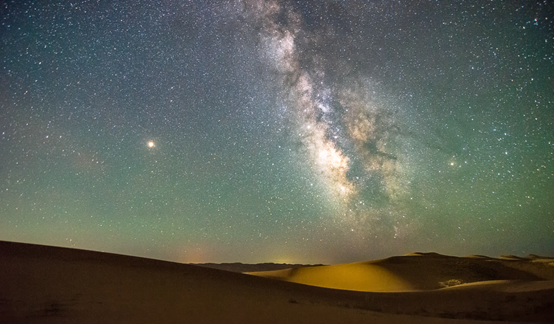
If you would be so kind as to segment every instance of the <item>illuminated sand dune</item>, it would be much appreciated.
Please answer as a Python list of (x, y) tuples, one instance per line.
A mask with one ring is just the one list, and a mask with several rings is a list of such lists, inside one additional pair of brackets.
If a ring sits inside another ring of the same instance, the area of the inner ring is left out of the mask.
[[(505, 260), (482, 258), (453, 258), (435, 255), (422, 255), (398, 257), (377, 261), (325, 267), (308, 267), (288, 272), (287, 278), (299, 281), (312, 280), (311, 284), (316, 284), (360, 290), (378, 290), (382, 292), (366, 292), (323, 288), (191, 265), (97, 252), (0, 241), (0, 323), (288, 323), (494, 323), (499, 320), (518, 322), (553, 322), (554, 286), (552, 279), (552, 259)], [(446, 278), (451, 280), (488, 279), (441, 289), (440, 282)], [(493, 265), (517, 262), (506, 268), (484, 266), (490, 261)], [(270, 273), (275, 277), (283, 276), (287, 271)]]
[(529, 258), (509, 259), (504, 258), (496, 259), (484, 257), (468, 257), (464, 258), (445, 256), (434, 253), (415, 253), (410, 255), (389, 258), (382, 260), (316, 267), (257, 272), (250, 274), (287, 281), (328, 288), (373, 292), (394, 292), (437, 289), (471, 283), (504, 280), (516, 280), (537, 281), (554, 279), (554, 260), (550, 259)]

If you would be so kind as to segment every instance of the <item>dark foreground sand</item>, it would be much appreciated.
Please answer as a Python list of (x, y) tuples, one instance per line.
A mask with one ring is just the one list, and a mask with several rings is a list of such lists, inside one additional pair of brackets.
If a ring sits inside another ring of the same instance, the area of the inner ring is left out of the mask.
[(96, 252), (0, 241), (0, 323), (293, 323), (493, 323), (497, 321), (554, 323), (554, 260), (540, 257), (520, 258), (511, 256), (495, 259), (477, 256), (464, 258), (451, 257), (434, 254), (417, 254), (374, 261), (340, 265), (281, 270), (250, 275), (190, 265)]

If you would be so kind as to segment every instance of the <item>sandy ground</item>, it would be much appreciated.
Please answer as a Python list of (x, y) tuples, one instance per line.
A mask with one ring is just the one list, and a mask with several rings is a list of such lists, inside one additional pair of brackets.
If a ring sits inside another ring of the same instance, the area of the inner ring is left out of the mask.
[[(349, 264), (275, 271), (250, 275), (184, 264), (96, 252), (0, 241), (0, 323), (300, 323), (497, 323), (501, 321), (554, 323), (554, 260), (540, 257), (524, 258), (507, 257), (496, 259), (481, 257), (456, 258), (434, 254), (416, 254), (382, 260)], [(262, 277), (270, 276), (279, 280)]]

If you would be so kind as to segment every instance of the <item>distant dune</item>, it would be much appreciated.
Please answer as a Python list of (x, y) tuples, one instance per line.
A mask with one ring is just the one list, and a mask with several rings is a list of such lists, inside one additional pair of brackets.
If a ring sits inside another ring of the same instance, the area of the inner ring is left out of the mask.
[(193, 265), (81, 250), (0, 241), (0, 323), (282, 323), (496, 323), (500, 321), (554, 323), (554, 260), (546, 257), (531, 256), (526, 258), (491, 258), (483, 256), (460, 258), (428, 253), (419, 253), (373, 261), (330, 266), (308, 267), (254, 273), (250, 275)]
[[(554, 259), (540, 258), (523, 258), (512, 256), (495, 259), (482, 256), (473, 256), (464, 258), (440, 255), (435, 253), (414, 253), (404, 256), (391, 257), (382, 260), (308, 268), (299, 268), (249, 273), (254, 275), (309, 285), (329, 288), (371, 292), (398, 292), (432, 290), (471, 283), (497, 281), (536, 281), (543, 285), (545, 280), (554, 280)], [(509, 285), (512, 283), (506, 282), (502, 285)]]
[(248, 264), (240, 263), (203, 263), (199, 264), (193, 264), (199, 266), (229, 271), (242, 273), (249, 272), (253, 272), (268, 271), (288, 269), (298, 268), (305, 267), (322, 266), (322, 264), (311, 265), (309, 264), (291, 264), (269, 263)]

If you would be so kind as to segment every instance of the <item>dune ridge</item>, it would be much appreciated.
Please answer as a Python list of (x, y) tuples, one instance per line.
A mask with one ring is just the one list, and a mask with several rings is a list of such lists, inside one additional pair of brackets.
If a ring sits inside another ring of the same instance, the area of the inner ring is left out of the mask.
[[(407, 275), (407, 269), (400, 285), (412, 285), (410, 292), (366, 292), (324, 288), (192, 265), (98, 252), (38, 245), (0, 241), (0, 323), (222, 323), (453, 323), (463, 324), (493, 323), (497, 321), (550, 323), (554, 321), (552, 311), (554, 304), (554, 285), (552, 280), (488, 280), (486, 284), (469, 284), (440, 289), (431, 289), (437, 285), (429, 277), (421, 282)], [(412, 265), (413, 260), (402, 257), (356, 263), (357, 268), (372, 265), (390, 272), (394, 276), (400, 276), (403, 272), (397, 269), (414, 267), (413, 276), (423, 275), (426, 264), (443, 260), (454, 260), (444, 256), (422, 256)], [(342, 269), (342, 276), (359, 276), (347, 268), (336, 265), (328, 268)], [(296, 268), (302, 272), (326, 267)], [(541, 270), (531, 275), (540, 278)]]

